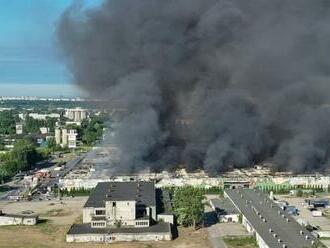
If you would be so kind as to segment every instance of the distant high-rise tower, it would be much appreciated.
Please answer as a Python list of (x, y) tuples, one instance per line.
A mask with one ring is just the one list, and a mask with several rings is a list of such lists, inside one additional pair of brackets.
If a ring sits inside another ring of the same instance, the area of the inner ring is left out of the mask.
[(57, 145), (60, 145), (61, 143), (61, 130), (58, 128), (56, 128), (55, 131), (55, 140)]

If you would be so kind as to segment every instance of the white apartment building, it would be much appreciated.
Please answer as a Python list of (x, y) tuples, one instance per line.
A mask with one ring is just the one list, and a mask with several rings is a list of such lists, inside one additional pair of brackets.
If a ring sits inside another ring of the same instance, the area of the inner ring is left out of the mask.
[[(42, 120), (46, 120), (46, 118), (60, 118), (60, 114), (56, 113), (45, 114), (33, 113), (28, 113), (30, 114), (26, 114), (30, 117), (34, 119)], [(19, 113), (19, 118), (23, 120), (25, 120), (25, 114), (21, 113), (20, 115)]]
[(80, 122), (87, 118), (88, 116), (88, 110), (86, 109), (79, 108), (76, 108), (72, 109), (67, 109), (65, 110), (65, 114), (64, 116), (69, 119), (74, 121), (75, 122)]
[(62, 128), (64, 129), (56, 128), (55, 131), (55, 138), (56, 144), (61, 146), (64, 147), (73, 148), (73, 149), (77, 147), (77, 131), (74, 129), (68, 129)]

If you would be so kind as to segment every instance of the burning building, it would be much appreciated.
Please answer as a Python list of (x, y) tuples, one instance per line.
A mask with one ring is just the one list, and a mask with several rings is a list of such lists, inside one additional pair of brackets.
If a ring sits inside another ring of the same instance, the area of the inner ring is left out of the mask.
[[(105, 0), (101, 5), (87, 10), (76, 2), (62, 16), (58, 26), (58, 40), (77, 85), (94, 96), (106, 99), (109, 103), (120, 102), (120, 107), (126, 110), (114, 138), (123, 155), (116, 169), (123, 172), (138, 171), (144, 168), (169, 169), (183, 163), (188, 169), (202, 168), (211, 173), (217, 173), (232, 167), (240, 168), (268, 159), (274, 160), (278, 168), (297, 172), (323, 170), (329, 165), (330, 153), (330, 93), (329, 78), (330, 64), (328, 59), (330, 34), (330, 5), (328, 0), (302, 1), (275, 0), (271, 1), (208, 0), (148, 1), (123, 0), (119, 1)], [(175, 123), (179, 121), (185, 128), (185, 138), (181, 139), (181, 131)]]

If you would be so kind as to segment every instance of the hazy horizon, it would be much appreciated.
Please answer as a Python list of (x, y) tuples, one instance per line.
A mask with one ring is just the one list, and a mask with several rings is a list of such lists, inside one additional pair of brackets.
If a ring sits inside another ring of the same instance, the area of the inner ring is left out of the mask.
[(48, 83), (44, 84), (28, 83), (0, 83), (0, 97), (17, 97), (21, 96), (42, 97), (83, 97), (84, 95), (82, 91), (77, 87), (73, 84), (58, 84), (54, 83), (50, 84)]

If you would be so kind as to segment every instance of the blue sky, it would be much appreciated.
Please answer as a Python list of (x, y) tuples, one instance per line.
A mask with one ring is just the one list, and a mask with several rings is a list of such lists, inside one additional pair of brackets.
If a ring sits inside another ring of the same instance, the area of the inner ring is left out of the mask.
[[(55, 44), (55, 33), (56, 24), (61, 14), (66, 8), (72, 4), (73, 0), (0, 0), (0, 95), (24, 95), (28, 92), (34, 93), (41, 96), (75, 95), (77, 91), (70, 83), (70, 74), (66, 69), (64, 63), (60, 60), (58, 49)], [(97, 6), (102, 0), (84, 0), (86, 6)], [(47, 85), (52, 90), (47, 90)], [(58, 88), (58, 92), (53, 90)]]

